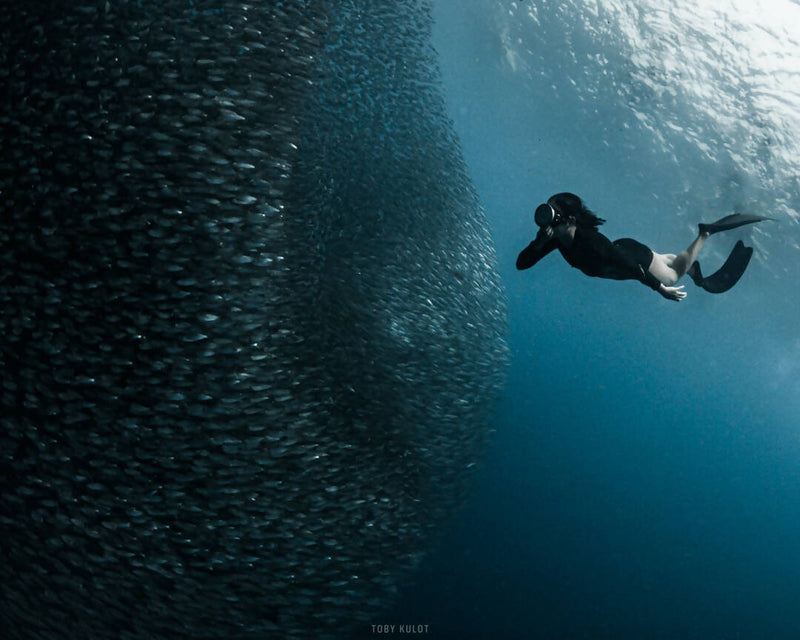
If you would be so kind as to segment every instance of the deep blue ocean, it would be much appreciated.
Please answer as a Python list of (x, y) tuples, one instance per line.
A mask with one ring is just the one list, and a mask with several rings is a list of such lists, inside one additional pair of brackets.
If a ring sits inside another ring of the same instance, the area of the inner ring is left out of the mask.
[[(80, 3), (6, 2), (0, 18), (0, 467), (0, 640), (286, 640), (364, 638), (603, 640), (792, 640), (800, 637), (800, 136), (800, 0), (89, 0)], [(682, 252), (705, 224), (736, 212), (772, 218), (711, 236), (699, 257), (706, 275), (720, 267), (738, 240), (755, 250), (748, 269), (732, 290), (716, 296), (685, 280), (686, 300), (670, 302), (640, 283), (586, 277), (554, 252), (526, 271), (516, 270), (517, 255), (534, 239), (536, 206), (560, 191), (576, 193), (605, 223), (600, 230), (611, 239), (633, 238), (662, 254)]]
[[(796, 148), (791, 127), (800, 117), (800, 98), (788, 80), (797, 81), (798, 40), (788, 33), (800, 14), (797, 3), (772, 3), (760, 13), (714, 3), (546, 2), (468, 2), (437, 2), (434, 44), (439, 54), (448, 106), (495, 240), (502, 279), (508, 296), (511, 365), (491, 447), (476, 477), (468, 504), (443, 530), (414, 580), (376, 624), (423, 625), (434, 638), (652, 638), (742, 639), (800, 637), (800, 381), (800, 298), (796, 285), (799, 240)], [(527, 272), (515, 271), (515, 257), (534, 237), (533, 208), (558, 191), (573, 191), (607, 222), (601, 230), (611, 238), (634, 237), (661, 252), (680, 252), (695, 237), (697, 224), (737, 211), (773, 216), (776, 221), (712, 236), (699, 260), (712, 271), (739, 238), (756, 247), (755, 257), (741, 281), (726, 294), (712, 296), (686, 280), (687, 299), (670, 303), (638, 283), (587, 278), (554, 253)], [(795, 61), (789, 77), (777, 72)]]

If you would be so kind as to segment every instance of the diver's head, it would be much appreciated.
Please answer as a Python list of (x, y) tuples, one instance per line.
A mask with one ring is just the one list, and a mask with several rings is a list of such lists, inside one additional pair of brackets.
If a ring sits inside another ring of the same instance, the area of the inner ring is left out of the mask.
[(572, 193), (564, 192), (551, 196), (546, 203), (538, 206), (535, 212), (535, 220), (537, 225), (543, 229), (552, 229), (563, 224), (571, 224), (586, 228), (591, 227), (595, 228), (606, 222), (597, 216), (584, 205), (580, 197)]
[(562, 223), (565, 219), (557, 209), (549, 202), (539, 205), (535, 211), (535, 221), (538, 226), (542, 228), (546, 228), (556, 226)]

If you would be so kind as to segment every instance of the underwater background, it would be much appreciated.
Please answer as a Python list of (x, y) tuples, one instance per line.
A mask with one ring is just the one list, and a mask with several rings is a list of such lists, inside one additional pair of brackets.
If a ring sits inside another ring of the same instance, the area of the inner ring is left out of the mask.
[[(436, 2), (434, 40), (440, 56), (448, 104), (497, 246), (499, 267), (509, 300), (510, 373), (488, 458), (475, 482), (469, 506), (451, 523), (415, 582), (379, 621), (430, 624), (432, 638), (794, 638), (800, 634), (800, 373), (798, 181), (800, 106), (800, 6), (795, 2), (468, 1), (463, 3)], [(679, 252), (696, 236), (696, 223), (737, 211), (775, 217), (771, 222), (711, 237), (699, 258), (707, 269), (720, 265), (738, 237), (755, 246), (755, 258), (741, 281), (725, 295), (709, 295), (686, 280), (687, 299), (670, 303), (639, 284), (587, 278), (554, 253), (527, 272), (514, 271), (515, 256), (534, 237), (533, 208), (558, 191), (575, 191), (606, 223), (601, 229), (609, 238), (634, 237), (661, 252)]]
[[(800, 7), (796, 1), (507, 0), (82, 0), (9, 3), (0, 17), (0, 437), (0, 630), (10, 640), (335, 638), (416, 635), (443, 638), (793, 638), (800, 636), (800, 441), (796, 428), (800, 412), (799, 243)], [(687, 283), (688, 299), (670, 303), (638, 283), (587, 278), (553, 254), (527, 272), (515, 271), (516, 255), (533, 239), (535, 206), (560, 190), (575, 192), (602, 218), (609, 238), (632, 237), (663, 253), (683, 250), (704, 223), (737, 211), (775, 219), (713, 236), (699, 257), (707, 274), (716, 270), (739, 238), (756, 249), (750, 267), (733, 290), (715, 297)]]

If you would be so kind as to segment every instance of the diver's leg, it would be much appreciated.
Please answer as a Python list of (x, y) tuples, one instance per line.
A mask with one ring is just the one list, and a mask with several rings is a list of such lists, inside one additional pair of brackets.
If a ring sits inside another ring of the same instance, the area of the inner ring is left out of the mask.
[(697, 257), (705, 242), (711, 234), (705, 232), (701, 232), (688, 248), (676, 256), (672, 263), (671, 267), (676, 272), (678, 279), (684, 276)]
[(691, 265), (696, 259), (706, 240), (710, 234), (706, 233), (701, 233), (686, 250), (677, 255), (671, 254), (659, 254), (653, 251), (653, 260), (647, 270), (667, 286), (672, 286), (680, 280), (686, 273)]

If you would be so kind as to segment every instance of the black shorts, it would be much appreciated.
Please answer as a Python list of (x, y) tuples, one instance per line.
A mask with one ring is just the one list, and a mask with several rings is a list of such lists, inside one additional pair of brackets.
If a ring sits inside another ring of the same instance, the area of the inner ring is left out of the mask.
[(641, 267), (646, 272), (649, 268), (653, 259), (653, 251), (645, 245), (633, 239), (627, 238), (624, 238), (613, 241), (612, 245), (629, 260)]

